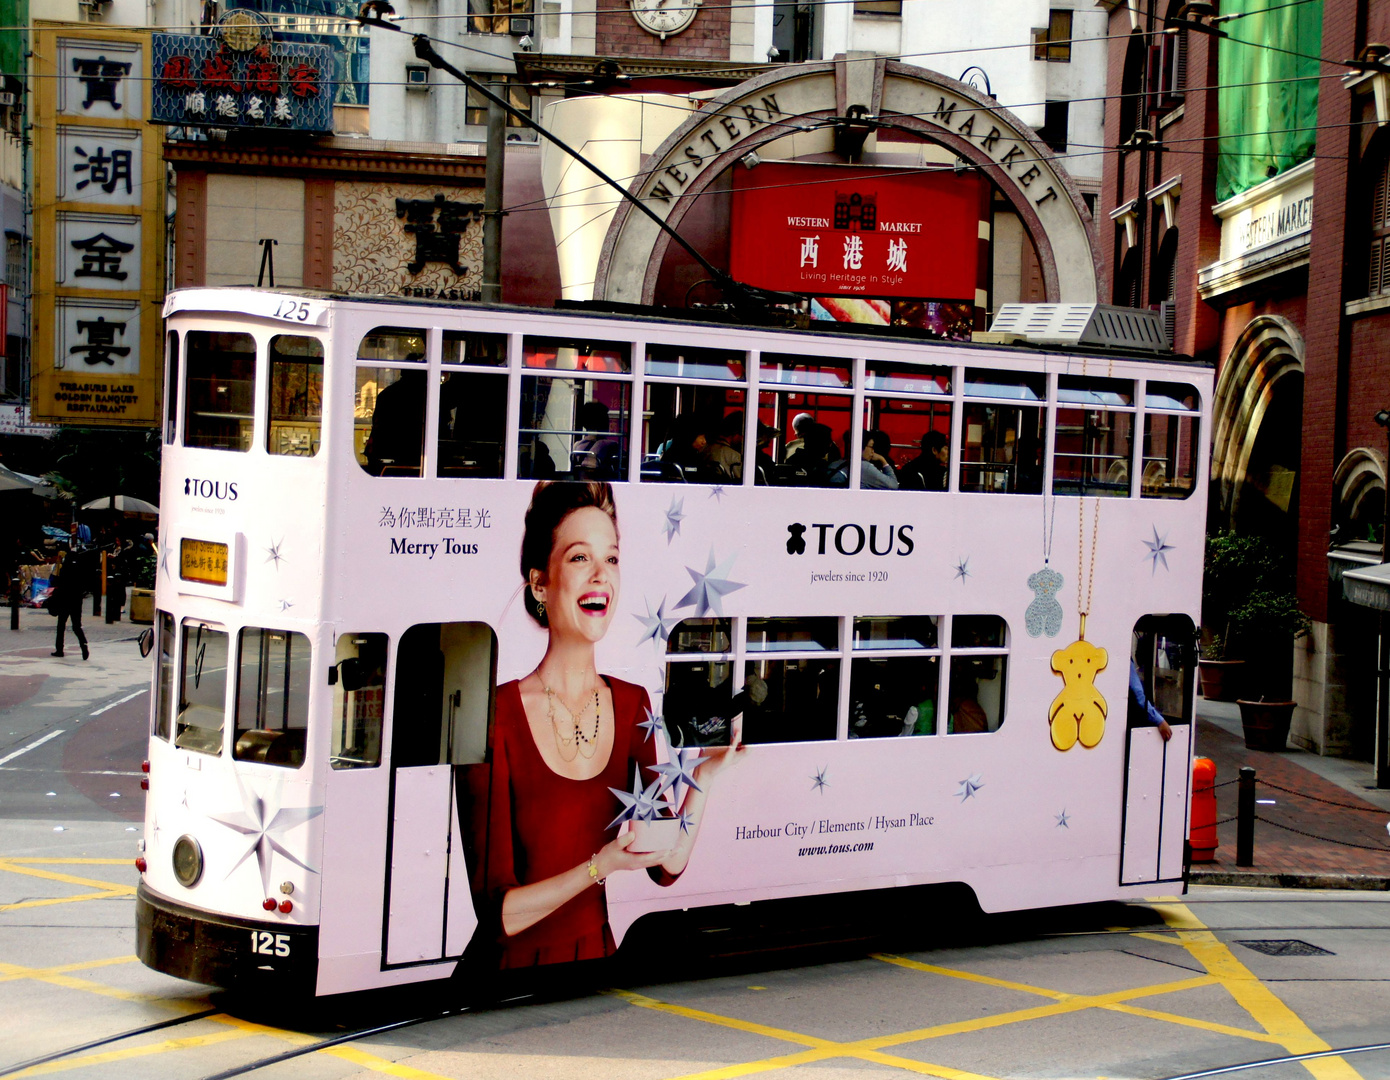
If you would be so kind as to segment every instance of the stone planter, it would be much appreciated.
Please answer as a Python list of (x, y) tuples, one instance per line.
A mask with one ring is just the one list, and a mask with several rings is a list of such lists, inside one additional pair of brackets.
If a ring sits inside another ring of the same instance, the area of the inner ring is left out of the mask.
[(130, 591), (128, 616), (130, 622), (141, 624), (152, 624), (154, 620), (154, 590), (133, 587)]
[(1208, 700), (1228, 702), (1237, 700), (1241, 691), (1245, 665), (1244, 660), (1217, 660), (1199, 659), (1199, 666), (1202, 696)]
[(1286, 750), (1293, 709), (1297, 706), (1295, 701), (1257, 701), (1237, 700), (1241, 715), (1246, 749), (1275, 752)]

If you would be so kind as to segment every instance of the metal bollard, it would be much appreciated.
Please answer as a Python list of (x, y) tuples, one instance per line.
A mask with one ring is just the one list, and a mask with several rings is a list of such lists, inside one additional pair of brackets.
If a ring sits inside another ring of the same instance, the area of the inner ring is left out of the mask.
[(1256, 796), (1256, 772), (1252, 767), (1246, 766), (1240, 769), (1238, 782), (1237, 843), (1236, 864), (1239, 868), (1253, 866), (1254, 831)]
[(16, 631), (20, 629), (20, 578), (16, 575), (11, 578), (9, 582), (10, 630)]

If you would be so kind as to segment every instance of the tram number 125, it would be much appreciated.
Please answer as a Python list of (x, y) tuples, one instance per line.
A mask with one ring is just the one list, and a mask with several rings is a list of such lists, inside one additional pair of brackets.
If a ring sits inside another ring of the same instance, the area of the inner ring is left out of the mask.
[(251, 952), (256, 954), (286, 957), (290, 956), (290, 935), (265, 931), (251, 930)]

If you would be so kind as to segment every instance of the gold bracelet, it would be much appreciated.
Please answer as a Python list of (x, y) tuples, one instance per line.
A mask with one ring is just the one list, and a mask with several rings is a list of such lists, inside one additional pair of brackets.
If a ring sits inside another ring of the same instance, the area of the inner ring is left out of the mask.
[(599, 877), (596, 862), (597, 852), (589, 858), (588, 869), (589, 879), (601, 887), (605, 885), (606, 879)]

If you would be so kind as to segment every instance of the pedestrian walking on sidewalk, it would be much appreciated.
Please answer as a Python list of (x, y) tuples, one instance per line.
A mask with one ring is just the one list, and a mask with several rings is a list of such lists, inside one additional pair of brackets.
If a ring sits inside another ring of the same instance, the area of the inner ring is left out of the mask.
[(82, 610), (85, 597), (90, 590), (92, 581), (93, 552), (89, 550), (75, 550), (68, 553), (62, 561), (52, 593), (47, 603), (49, 611), (58, 618), (55, 647), (52, 656), (64, 657), (64, 639), (67, 622), (71, 619), (73, 633), (79, 644), (83, 661), (89, 658), (88, 642), (81, 625)]

